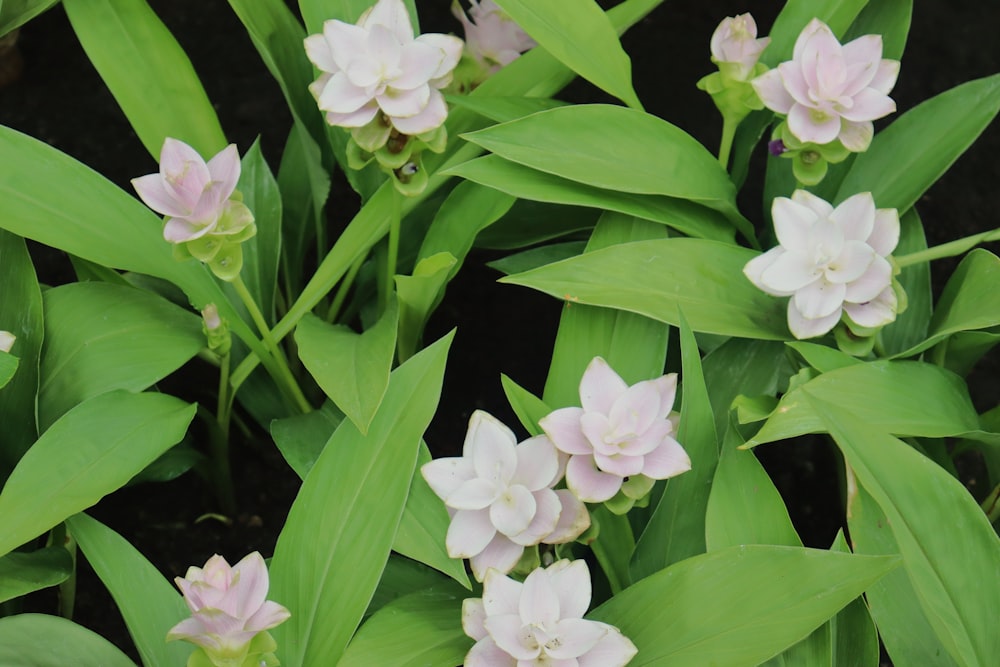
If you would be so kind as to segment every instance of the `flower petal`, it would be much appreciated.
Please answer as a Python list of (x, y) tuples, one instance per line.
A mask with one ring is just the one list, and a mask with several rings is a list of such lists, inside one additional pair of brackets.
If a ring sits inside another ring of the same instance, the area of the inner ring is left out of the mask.
[(321, 92), (317, 101), (320, 110), (341, 114), (356, 112), (372, 100), (372, 96), (363, 88), (353, 83), (346, 72), (338, 72), (331, 77)]
[(826, 334), (840, 321), (841, 309), (825, 317), (810, 319), (804, 318), (794, 305), (794, 301), (790, 301), (787, 313), (788, 328), (798, 340), (816, 337)]
[(487, 615), (493, 616), (518, 613), (520, 596), (524, 584), (507, 577), (503, 571), (498, 570), (493, 572), (487, 572), (483, 580), (483, 604)]
[(608, 626), (608, 632), (589, 652), (577, 659), (579, 667), (625, 667), (639, 651), (634, 644), (617, 629), (612, 626)]
[(332, 19), (324, 22), (323, 27), (323, 36), (329, 47), (331, 56), (336, 66), (334, 69), (319, 68), (330, 73), (346, 71), (354, 59), (367, 56), (368, 50), (368, 31), (361, 27)]
[(496, 530), (490, 519), (489, 510), (459, 510), (453, 516), (446, 535), (446, 550), (451, 558), (470, 558), (479, 554), (489, 545), (496, 535)]
[(334, 60), (332, 51), (328, 42), (323, 34), (308, 35), (304, 40), (304, 46), (307, 57), (321, 72), (333, 73), (339, 71), (339, 67)]
[(256, 613), (261, 607), (266, 599), (269, 585), (268, 570), (263, 558), (259, 552), (254, 551), (243, 558), (232, 567), (234, 581), (238, 579), (237, 584), (229, 589), (234, 602), (234, 615), (244, 619)]
[(866, 88), (853, 96), (853, 105), (849, 108), (845, 108), (840, 111), (840, 115), (847, 120), (858, 122), (875, 120), (895, 112), (896, 104), (891, 98), (884, 94), (871, 88)]
[(532, 437), (519, 444), (515, 449), (517, 457), (517, 467), (511, 482), (523, 485), (530, 491), (535, 491), (552, 486), (558, 481), (557, 477), (560, 467), (558, 454), (554, 444), (546, 435)]
[(593, 448), (589, 441), (584, 435), (581, 429), (580, 421), (584, 412), (582, 408), (574, 407), (568, 407), (555, 410), (539, 420), (539, 425), (550, 438), (555, 447), (568, 454), (592, 454)]
[(900, 230), (900, 223), (897, 209), (877, 209), (873, 229), (866, 242), (874, 249), (877, 254), (883, 257), (888, 257), (895, 249), (899, 242)]
[(867, 302), (876, 298), (882, 291), (891, 285), (892, 279), (892, 268), (887, 260), (876, 254), (873, 260), (863, 275), (847, 285), (844, 301), (856, 304)]
[(843, 302), (847, 287), (842, 283), (832, 283), (822, 278), (804, 287), (796, 292), (791, 301), (799, 312), (807, 319), (814, 319), (826, 317), (839, 310)]
[(463, 455), (472, 460), (477, 476), (488, 479), (501, 480), (506, 484), (512, 478), (517, 466), (517, 457), (515, 451), (516, 439), (512, 431), (494, 417), (483, 411), (477, 410), (471, 416), (463, 449)]
[(778, 69), (773, 69), (752, 80), (752, 86), (766, 107), (780, 114), (787, 114), (795, 101), (786, 89), (784, 82)]
[(519, 661), (533, 661), (541, 654), (541, 647), (535, 639), (530, 629), (521, 620), (517, 614), (506, 614), (497, 616), (491, 615), (487, 617), (484, 624), (489, 634), (501, 649), (515, 658)]
[(559, 597), (554, 589), (547, 570), (539, 568), (532, 571), (525, 579), (519, 601), (519, 615), (522, 623), (533, 625), (547, 625), (555, 623), (561, 619)]
[(553, 491), (560, 502), (560, 507), (557, 524), (553, 530), (541, 540), (547, 544), (563, 544), (574, 540), (589, 528), (591, 524), (590, 516), (585, 504), (566, 488)]
[(760, 277), (761, 283), (775, 292), (796, 293), (817, 281), (822, 274), (822, 269), (810, 258), (803, 254), (795, 252), (784, 252), (766, 269), (762, 273)]
[(608, 632), (608, 626), (599, 622), (586, 620), (581, 618), (564, 618), (555, 624), (557, 639), (552, 645), (546, 644), (546, 651), (549, 656), (558, 659), (564, 659), (577, 658), (593, 649), (597, 644)]
[(265, 601), (257, 611), (245, 623), (245, 629), (252, 632), (259, 632), (275, 627), (290, 618), (291, 614), (289, 610), (282, 605), (272, 601)]
[(142, 201), (150, 208), (162, 215), (177, 217), (183, 217), (191, 213), (191, 209), (183, 202), (176, 199), (173, 194), (164, 187), (163, 177), (157, 173), (132, 179), (131, 183)]
[(818, 219), (822, 217), (810, 204), (813, 202), (807, 200), (803, 201), (799, 193), (806, 191), (798, 190), (792, 198), (778, 197), (772, 201), (772, 218), (774, 222), (775, 234), (782, 248), (790, 251), (804, 253), (809, 249), (811, 232)]
[(464, 457), (449, 457), (432, 460), (421, 467), (422, 476), (437, 496), (443, 500), (453, 493), (465, 482), (475, 477), (475, 472), (471, 460)]
[(788, 113), (787, 119), (789, 131), (798, 139), (803, 142), (823, 145), (831, 142), (838, 138), (841, 126), (840, 116), (833, 111), (822, 111), (799, 104), (794, 104)]
[(875, 298), (865, 303), (856, 304), (852, 303), (845, 303), (844, 310), (853, 322), (863, 327), (875, 328), (887, 325), (895, 320), (897, 306), (897, 298), (892, 287), (888, 287)]
[(530, 524), (521, 532), (509, 535), (510, 539), (517, 544), (524, 546), (532, 546), (538, 544), (552, 534), (558, 523), (562, 506), (558, 495), (552, 489), (544, 489), (533, 494), (536, 506), (535, 512)]
[(666, 479), (683, 473), (691, 469), (691, 460), (682, 446), (673, 437), (666, 437), (654, 451), (644, 456), (644, 463), (642, 474), (653, 479)]
[(777, 246), (768, 251), (750, 260), (745, 266), (743, 270), (744, 275), (757, 287), (765, 292), (774, 296), (790, 296), (795, 290), (775, 290), (761, 281), (761, 276), (779, 257), (787, 252), (782, 246)]
[(537, 506), (534, 496), (524, 486), (516, 485), (505, 489), (490, 506), (490, 519), (496, 529), (508, 537), (516, 535), (526, 529), (534, 518)]
[(462, 608), (462, 627), (466, 635), (478, 641), (487, 636), (486, 630), (483, 624), (486, 617), (486, 612), (482, 598), (468, 598), (463, 601)]
[(610, 474), (597, 469), (593, 456), (573, 455), (567, 465), (566, 478), (567, 486), (582, 501), (592, 503), (603, 502), (614, 496), (620, 488), (623, 480), (621, 476)]
[(863, 192), (851, 196), (838, 205), (834, 211), (830, 214), (829, 219), (836, 223), (842, 230), (845, 240), (867, 241), (874, 227), (876, 211), (874, 201), (870, 192)]
[(862, 276), (877, 256), (870, 246), (861, 241), (849, 241), (844, 244), (842, 251), (838, 257), (829, 263), (824, 273), (827, 281), (835, 283), (849, 283)]
[(508, 573), (515, 567), (523, 554), (524, 547), (512, 541), (501, 533), (497, 533), (493, 540), (478, 554), (469, 559), (474, 576), (478, 581), (482, 581), (488, 571), (492, 569), (504, 574)]
[(874, 129), (873, 124), (869, 121), (863, 121), (859, 122), (842, 119), (842, 125), (838, 138), (847, 150), (854, 152), (863, 152), (867, 150), (874, 136)]
[(491, 637), (487, 635), (479, 639), (466, 655), (464, 661), (464, 667), (517, 667), (518, 661), (498, 646)]
[(562, 619), (582, 618), (589, 607), (592, 594), (592, 586), (588, 567), (585, 560), (559, 560), (545, 570), (552, 584), (552, 588), (559, 601), (560, 613)]
[(621, 378), (607, 363), (602, 357), (595, 357), (588, 365), (584, 372), (580, 384), (580, 391), (581, 405), (586, 412), (598, 412), (606, 415), (610, 413), (615, 401), (628, 389), (628, 385)]
[(480, 510), (491, 506), (500, 496), (502, 489), (495, 481), (476, 477), (463, 483), (444, 499), (447, 506), (459, 510)]
[(442, 95), (438, 90), (430, 89), (426, 106), (417, 115), (403, 116), (391, 116), (390, 120), (392, 124), (400, 133), (413, 136), (429, 132), (441, 126), (447, 120), (448, 110), (447, 106)]
[(401, 44), (405, 44), (413, 40), (414, 33), (409, 14), (402, 0), (380, 0), (367, 11), (359, 21), (359, 25), (369, 31), (376, 25), (384, 26), (390, 29)]

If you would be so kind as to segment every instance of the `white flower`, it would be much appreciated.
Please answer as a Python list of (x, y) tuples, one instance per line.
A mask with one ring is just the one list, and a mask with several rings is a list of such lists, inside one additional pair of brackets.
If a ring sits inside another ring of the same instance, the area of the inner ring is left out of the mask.
[(452, 13), (462, 24), (466, 40), (466, 52), (491, 73), (495, 72), (516, 59), (524, 52), (538, 44), (492, 0), (470, 0), (471, 5), (467, 16), (458, 0), (454, 0), (451, 9)]
[(462, 457), (442, 458), (425, 464), (420, 471), (434, 492), (444, 501), (453, 517), (446, 538), (446, 548), (451, 558), (469, 558), (476, 578), (481, 581), (490, 567), (508, 573), (517, 563), (526, 547), (541, 543), (556, 544), (573, 540), (590, 526), (590, 518), (584, 505), (566, 490), (556, 491), (551, 488), (562, 478), (563, 464), (557, 451), (546, 436), (538, 436), (517, 444), (514, 434), (499, 421), (483, 411), (476, 411), (471, 417)]
[(323, 74), (309, 86), (329, 124), (350, 128), (360, 128), (373, 121), (380, 110), (396, 130), (405, 135), (417, 135), (431, 131), (443, 124), (447, 116), (447, 107), (439, 89), (450, 83), (451, 73), (461, 57), (463, 42), (456, 37), (439, 34), (424, 34), (415, 39), (408, 12), (402, 0), (381, 0), (363, 14), (356, 26), (333, 19), (324, 22), (323, 33), (305, 38), (305, 49), (308, 57)]
[(691, 468), (691, 462), (683, 448), (675, 439), (677, 416), (671, 412), (675, 397), (677, 375), (673, 374), (628, 386), (603, 358), (595, 357), (586, 369), (580, 383), (581, 406), (556, 410), (540, 420), (540, 425), (558, 449), (570, 455), (566, 473), (567, 487), (584, 502), (604, 502), (616, 495), (627, 478), (644, 477), (649, 480), (664, 479), (683, 473)]
[(899, 241), (899, 219), (896, 209), (876, 209), (871, 192), (853, 195), (835, 208), (825, 201), (804, 190), (796, 190), (790, 198), (775, 198), (772, 209), (775, 231), (780, 245), (751, 260), (744, 269), (745, 274), (759, 289), (776, 296), (791, 296), (788, 308), (788, 326), (795, 337), (801, 339), (823, 335), (832, 329), (845, 313), (856, 324), (870, 329), (883, 326), (895, 320), (897, 301), (892, 285), (893, 270), (888, 258)]
[(637, 647), (614, 626), (582, 618), (591, 600), (591, 583), (586, 561), (561, 560), (545, 569), (537, 568), (521, 583), (507, 577), (495, 570), (489, 570), (483, 583), (483, 598), (465, 599), (463, 606), (463, 631), (477, 641), (465, 658), (465, 667), (623, 667), (637, 654)]
[(9, 353), (11, 350), (16, 340), (16, 336), (9, 332), (0, 330), (0, 350)]
[(842, 46), (827, 25), (814, 18), (799, 35), (794, 48), (793, 60), (782, 63), (753, 81), (754, 88), (766, 106), (779, 114), (786, 115), (789, 129), (796, 138), (807, 143), (826, 144), (839, 139), (848, 150), (858, 152), (866, 150), (873, 136), (873, 121), (896, 111), (895, 103), (888, 95), (895, 83), (900, 67), (899, 61), (882, 58), (883, 44), (880, 35), (864, 35)]
[(713, 61), (722, 69), (725, 65), (735, 80), (745, 81), (753, 71), (762, 52), (770, 42), (770, 37), (757, 38), (757, 27), (752, 15), (746, 13), (735, 17), (728, 17), (723, 20), (712, 35), (710, 46)]

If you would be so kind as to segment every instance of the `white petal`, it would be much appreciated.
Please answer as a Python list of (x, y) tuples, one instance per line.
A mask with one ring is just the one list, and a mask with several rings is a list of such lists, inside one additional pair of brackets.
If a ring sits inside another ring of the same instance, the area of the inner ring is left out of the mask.
[(561, 618), (559, 598), (545, 569), (538, 568), (532, 571), (525, 579), (519, 602), (519, 614), (522, 622), (528, 624), (545, 625), (554, 623)]
[(776, 293), (798, 292), (814, 282), (822, 275), (822, 269), (810, 258), (803, 254), (795, 252), (785, 252), (778, 256), (776, 260), (760, 275), (761, 283)]
[(823, 199), (806, 190), (798, 189), (793, 192), (791, 197), (792, 201), (808, 208), (815, 213), (817, 219), (821, 219), (828, 218), (835, 208)]
[(594, 458), (597, 467), (604, 472), (612, 474), (622, 478), (640, 474), (643, 469), (643, 456), (630, 456), (622, 454), (608, 456), (600, 453), (595, 453)]
[(852, 321), (863, 327), (876, 328), (886, 325), (894, 321), (896, 316), (897, 300), (895, 293), (891, 287), (887, 287), (878, 297), (868, 302), (859, 304), (846, 303), (844, 309)]
[(400, 62), (400, 73), (390, 81), (391, 87), (399, 89), (412, 89), (426, 84), (433, 79), (445, 54), (439, 49), (431, 45), (418, 40), (410, 43), (402, 50)]
[(892, 277), (892, 267), (886, 259), (876, 255), (865, 273), (857, 279), (848, 284), (845, 294), (845, 302), (857, 304), (864, 303), (876, 298), (882, 291), (891, 285)]
[(410, 116), (391, 116), (390, 120), (394, 126), (400, 133), (413, 136), (429, 132), (443, 125), (447, 119), (448, 109), (442, 94), (437, 89), (430, 89), (427, 104), (420, 113)]
[(872, 81), (870, 82), (869, 87), (884, 94), (888, 94), (895, 85), (900, 69), (900, 62), (896, 60), (882, 59), (879, 64), (875, 75)]
[(775, 290), (761, 282), (761, 276), (779, 257), (787, 252), (780, 245), (776, 247), (754, 258), (747, 263), (743, 270), (744, 275), (757, 287), (769, 294), (776, 296), (790, 296), (795, 290)]
[(861, 241), (849, 241), (844, 244), (843, 249), (839, 257), (829, 263), (824, 273), (827, 281), (835, 283), (849, 283), (861, 277), (872, 263), (878, 257), (868, 244)]
[(627, 390), (628, 386), (615, 371), (611, 369), (605, 360), (600, 357), (595, 357), (588, 365), (582, 377), (580, 384), (580, 391), (581, 405), (586, 412), (598, 412), (606, 415), (610, 413), (615, 401)]
[(841, 109), (840, 115), (847, 120), (858, 122), (875, 120), (895, 112), (896, 108), (895, 102), (889, 97), (871, 88), (867, 88), (854, 96), (853, 105), (849, 108)]
[(485, 620), (484, 625), (492, 638), (500, 648), (520, 661), (533, 661), (541, 652), (541, 648), (534, 639), (529, 628), (524, 625), (518, 615), (509, 614), (507, 615), (495, 616), (491, 615)]
[(321, 110), (340, 114), (353, 113), (372, 101), (372, 97), (365, 89), (352, 82), (346, 72), (338, 72), (331, 77), (321, 92), (317, 101)]
[(653, 479), (666, 479), (678, 475), (691, 469), (691, 460), (681, 445), (671, 437), (666, 437), (654, 451), (644, 456), (644, 463), (642, 474)]
[(591, 521), (586, 505), (567, 489), (559, 489), (554, 492), (560, 503), (559, 517), (556, 527), (546, 536), (541, 541), (547, 544), (563, 544), (574, 540), (590, 527)]
[(515, 451), (516, 440), (514, 434), (504, 424), (484, 411), (476, 410), (471, 417), (463, 449), (463, 455), (472, 460), (477, 476), (488, 479), (501, 480), (506, 484), (512, 477), (517, 467), (517, 457)]
[(331, 73), (347, 70), (354, 58), (365, 57), (368, 51), (368, 33), (365, 29), (337, 20), (326, 20), (323, 25), (323, 35), (329, 47), (331, 56), (337, 68), (328, 70), (320, 68)]
[(491, 506), (500, 496), (503, 490), (495, 481), (479, 478), (474, 478), (463, 483), (443, 500), (449, 507), (459, 510), (480, 510)]
[(797, 339), (806, 339), (820, 336), (830, 331), (837, 323), (840, 319), (841, 313), (840, 309), (826, 317), (811, 319), (804, 318), (796, 308), (793, 301), (789, 301), (788, 312), (787, 318), (789, 329)]
[(838, 205), (834, 211), (830, 214), (829, 219), (836, 223), (842, 230), (845, 240), (867, 241), (874, 227), (876, 211), (874, 201), (870, 192), (863, 192), (851, 196)]
[(835, 113), (829, 112), (819, 115), (814, 115), (814, 110), (800, 104), (794, 104), (790, 110), (787, 117), (789, 131), (802, 142), (813, 143), (821, 145), (829, 143), (837, 139), (841, 128), (840, 116)]
[(132, 179), (131, 183), (142, 201), (153, 210), (162, 215), (177, 217), (184, 217), (190, 214), (192, 210), (182, 202), (177, 200), (169, 190), (165, 189), (162, 176), (157, 173)]
[(496, 531), (490, 519), (489, 510), (459, 510), (453, 516), (446, 535), (446, 548), (451, 558), (470, 558), (481, 553), (494, 538)]
[(401, 44), (405, 44), (413, 40), (413, 29), (409, 14), (402, 0), (380, 0), (377, 4), (368, 10), (362, 17), (359, 23), (363, 28), (370, 30), (376, 25), (381, 25), (389, 28)]
[(631, 386), (626, 391), (615, 403), (609, 415), (609, 419), (615, 436), (643, 435), (660, 415), (661, 401), (656, 385), (648, 381), (644, 381)]
[(528, 527), (535, 515), (537, 506), (534, 496), (524, 487), (519, 485), (509, 487), (503, 491), (490, 507), (490, 519), (498, 531), (509, 537), (518, 534)]
[(326, 112), (325, 117), (328, 124), (347, 128), (363, 127), (372, 121), (376, 116), (379, 110), (378, 105), (373, 101), (355, 111), (348, 113)]
[(560, 467), (557, 451), (550, 438), (544, 435), (530, 438), (515, 447), (517, 458), (517, 467), (511, 482), (521, 484), (530, 491), (535, 491), (552, 486), (558, 481), (556, 477)]
[(481, 598), (468, 598), (463, 601), (462, 608), (462, 624), (463, 630), (471, 639), (479, 640), (488, 635), (483, 624), (486, 617), (485, 607)]
[(787, 114), (795, 101), (786, 89), (779, 70), (772, 69), (752, 81), (753, 88), (766, 107), (780, 114)]
[(547, 649), (547, 653), (554, 658), (559, 659), (577, 658), (593, 649), (608, 632), (608, 626), (602, 623), (577, 618), (561, 619), (556, 625), (556, 631), (559, 640), (557, 644)]
[(432, 78), (440, 78), (453, 70), (460, 60), (464, 46), (464, 41), (454, 36), (435, 33), (428, 33), (420, 36), (414, 41), (429, 45), (441, 51), (443, 55)]
[(561, 560), (548, 567), (546, 571), (552, 583), (552, 587), (559, 599), (561, 618), (582, 618), (589, 607), (592, 594), (591, 581), (588, 567), (584, 559), (570, 561)]
[(465, 482), (476, 477), (471, 460), (463, 457), (448, 457), (446, 458), (436, 459), (425, 464), (421, 468), (421, 474), (436, 495), (443, 500), (449, 496)]
[(583, 408), (573, 407), (557, 409), (539, 420), (539, 424), (557, 448), (562, 451), (569, 454), (588, 454), (594, 450), (581, 430), (580, 420), (584, 413)]
[(523, 584), (505, 576), (504, 572), (498, 570), (493, 572), (487, 572), (483, 580), (483, 604), (488, 616), (493, 616), (518, 613), (519, 602)]
[[(578, 658), (578, 667), (625, 667), (638, 652), (634, 644), (617, 629), (608, 625), (609, 631), (588, 653)], [(498, 662), (497, 667), (501, 667)]]
[(897, 209), (877, 209), (873, 230), (866, 242), (882, 257), (888, 257), (895, 249), (898, 244), (900, 233), (900, 223)]
[(796, 252), (806, 252), (810, 245), (809, 241), (812, 228), (821, 216), (808, 203), (804, 202), (800, 193), (805, 191), (799, 190), (794, 193), (792, 198), (778, 197), (773, 200), (772, 207), (772, 216), (776, 236), (783, 249)]
[(620, 488), (623, 480), (620, 476), (603, 472), (597, 469), (593, 456), (573, 455), (567, 466), (566, 476), (567, 486), (581, 501), (593, 503), (603, 502), (614, 496)]
[(874, 136), (874, 128), (872, 122), (868, 121), (864, 121), (858, 122), (842, 119), (842, 125), (838, 138), (847, 150), (854, 152), (863, 152), (867, 150)]
[(478, 641), (466, 655), (463, 663), (465, 667), (517, 667), (518, 661), (499, 647), (488, 635)]
[(194, 224), (182, 218), (168, 218), (164, 227), (164, 239), (172, 243), (182, 243), (200, 238), (209, 233), (212, 229), (212, 225), (200, 225)]
[(497, 532), (493, 540), (478, 554), (469, 559), (474, 576), (478, 581), (482, 581), (488, 571), (492, 569), (504, 574), (511, 571), (519, 561), (523, 553), (524, 547), (513, 542), (508, 538)]
[(841, 283), (832, 283), (821, 279), (798, 290), (792, 298), (791, 302), (795, 304), (796, 309), (807, 319), (814, 319), (826, 317), (839, 310), (843, 302), (847, 287)]
[(238, 583), (229, 589), (235, 604), (234, 615), (245, 620), (260, 610), (266, 599), (269, 586), (269, 580), (267, 567), (263, 558), (259, 552), (254, 551), (243, 558), (232, 567), (233, 579), (238, 579)]
[(305, 52), (309, 60), (321, 71), (329, 73), (339, 72), (339, 68), (334, 60), (330, 46), (323, 34), (317, 34), (306, 37), (304, 41)]
[(536, 509), (530, 524), (521, 532), (509, 535), (510, 539), (517, 544), (524, 546), (532, 546), (538, 544), (554, 532), (558, 524), (562, 507), (559, 497), (552, 489), (544, 489), (533, 494)]

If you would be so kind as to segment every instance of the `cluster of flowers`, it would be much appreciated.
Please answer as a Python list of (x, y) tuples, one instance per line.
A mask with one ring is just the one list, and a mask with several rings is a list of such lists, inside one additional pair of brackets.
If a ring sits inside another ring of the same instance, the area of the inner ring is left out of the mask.
[[(538, 422), (545, 433), (518, 444), (511, 430), (485, 412), (477, 411), (472, 417), (461, 457), (441, 458), (425, 464), (420, 471), (434, 492), (443, 500), (452, 518), (445, 545), (452, 558), (469, 558), (474, 576), (484, 583), (484, 598), (466, 602), (465, 632), (478, 641), (465, 664), (550, 664), (530, 661), (577, 659), (579, 664), (625, 665), (634, 653), (634, 647), (612, 627), (581, 619), (590, 598), (589, 574), (583, 561), (560, 561), (545, 570), (534, 569), (523, 584), (503, 576), (514, 569), (525, 570), (539, 562), (537, 544), (565, 544), (579, 538), (592, 524), (585, 503), (604, 503), (621, 514), (648, 494), (655, 480), (672, 477), (691, 469), (690, 459), (675, 438), (678, 415), (672, 411), (676, 392), (676, 373), (630, 386), (599, 356), (588, 365), (580, 384), (580, 406), (557, 409)], [(564, 478), (568, 489), (554, 489)]]
[[(374, 159), (394, 180), (396, 187), (405, 194), (417, 194), (425, 188), (427, 177), (421, 165), (421, 151), (443, 152), (448, 137), (443, 126), (449, 112), (442, 91), (452, 83), (453, 74), (463, 55), (464, 42), (455, 36), (432, 33), (415, 36), (410, 17), (402, 0), (380, 0), (353, 25), (336, 19), (324, 22), (322, 33), (305, 38), (306, 54), (321, 74), (309, 87), (329, 124), (352, 130), (347, 152), (352, 168), (360, 169)], [(473, 4), (468, 18), (457, 4), (452, 8), (465, 27), (473, 70), (467, 77), (481, 80), (535, 44), (490, 0)]]
[[(888, 95), (897, 80), (900, 62), (882, 58), (882, 37), (866, 34), (842, 46), (825, 23), (813, 18), (796, 39), (792, 59), (770, 70), (758, 61), (770, 38), (757, 38), (757, 27), (750, 14), (724, 19), (711, 40), (712, 59), (721, 71), (703, 79), (700, 85), (710, 93), (724, 115), (739, 120), (751, 109), (766, 107), (785, 118), (776, 128), (770, 147), (774, 154), (793, 158), (793, 172), (800, 183), (813, 186), (823, 180), (829, 164), (842, 161), (850, 152), (866, 151), (874, 137), (873, 122), (895, 111), (895, 103)], [(801, 188), (788, 197), (775, 198), (771, 209), (778, 246), (749, 262), (743, 272), (757, 287), (774, 296), (789, 296), (788, 325), (796, 339), (825, 335), (842, 321), (852, 336), (836, 331), (843, 347), (860, 338), (870, 344), (877, 329), (892, 322), (905, 305), (905, 295), (895, 278), (891, 257), (899, 239), (899, 218), (896, 209), (877, 209), (871, 193), (854, 194), (836, 207)]]

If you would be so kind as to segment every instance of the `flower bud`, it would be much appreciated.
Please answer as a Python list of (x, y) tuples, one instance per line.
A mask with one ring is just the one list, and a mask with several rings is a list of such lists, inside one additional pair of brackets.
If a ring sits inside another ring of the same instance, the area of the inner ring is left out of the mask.
[(724, 19), (713, 34), (710, 44), (712, 59), (724, 73), (739, 81), (746, 81), (754, 69), (762, 52), (770, 42), (770, 37), (757, 38), (757, 27), (753, 17), (748, 13)]

